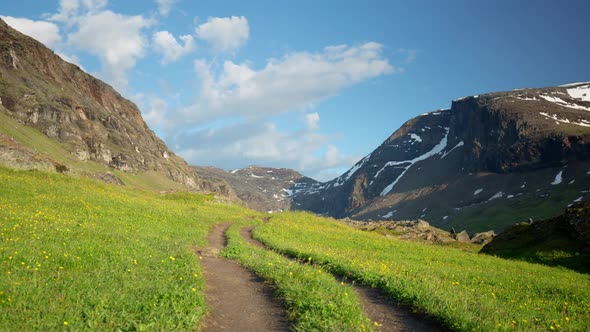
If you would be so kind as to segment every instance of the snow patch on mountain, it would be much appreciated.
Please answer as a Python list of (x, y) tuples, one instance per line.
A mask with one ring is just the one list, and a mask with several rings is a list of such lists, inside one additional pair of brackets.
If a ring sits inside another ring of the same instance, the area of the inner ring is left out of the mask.
[(569, 103), (560, 98), (551, 96), (544, 94), (546, 95), (538, 95), (545, 100), (553, 103), (560, 106), (570, 108), (588, 111), (590, 111), (590, 107), (587, 107), (571, 103)]
[(446, 152), (442, 155), (441, 159), (445, 158), (445, 156), (449, 155), (451, 152), (457, 148), (458, 148), (464, 145), (464, 142), (462, 141), (460, 141), (457, 145), (447, 152)]
[(559, 87), (570, 87), (586, 84), (590, 84), (590, 82), (572, 82), (574, 83), (562, 84), (564, 85), (559, 85)]
[(501, 191), (498, 192), (488, 199), (488, 201), (494, 200), (495, 199), (502, 198), (504, 195), (505, 194)]
[(413, 133), (409, 133), (408, 135), (410, 135), (410, 138), (418, 142), (422, 142), (422, 138), (420, 136)]
[(551, 183), (551, 185), (557, 185), (561, 183), (562, 183), (563, 178), (562, 180), (563, 169), (555, 176), (554, 180)]
[(569, 89), (567, 89), (568, 94), (574, 99), (578, 99), (582, 101), (590, 102), (590, 83), (589, 85), (579, 86)]
[(566, 118), (560, 118), (555, 114), (549, 114), (544, 112), (540, 112), (538, 113), (542, 115), (548, 119), (554, 120), (557, 124), (562, 123), (564, 123), (576, 125), (586, 127), (590, 127), (590, 121), (584, 120), (586, 119), (581, 119), (577, 122), (573, 122)]
[(385, 196), (392, 190), (395, 185), (403, 176), (413, 164), (420, 161), (425, 160), (433, 156), (442, 152), (447, 146), (447, 143), (449, 130), (448, 126), (445, 130), (445, 134), (441, 141), (436, 145), (429, 151), (422, 155), (415, 158), (411, 160), (401, 161), (394, 161), (386, 163), (381, 170), (376, 173), (375, 177), (377, 177), (381, 171), (385, 170), (385, 167), (399, 165), (404, 164), (408, 164), (402, 172), (392, 183), (385, 187), (381, 193), (381, 196)]
[(381, 217), (383, 219), (387, 219), (392, 217), (393, 215), (397, 210), (392, 210), (394, 211), (391, 211)]

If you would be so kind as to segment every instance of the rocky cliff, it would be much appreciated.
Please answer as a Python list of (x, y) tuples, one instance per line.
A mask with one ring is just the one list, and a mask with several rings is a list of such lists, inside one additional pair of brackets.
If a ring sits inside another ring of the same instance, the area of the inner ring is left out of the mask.
[(449, 229), (453, 226), (459, 229), (467, 228), (472, 231), (499, 230), (521, 219), (548, 217), (558, 213), (574, 200), (580, 200), (587, 196), (590, 183), (590, 83), (580, 83), (557, 87), (509, 91), (462, 98), (453, 101), (450, 109), (440, 110), (424, 114), (406, 122), (376, 149), (343, 175), (327, 183), (316, 183), (295, 191), (293, 207), (336, 217), (350, 217), (363, 220), (412, 219), (422, 218), (439, 227)]
[(148, 127), (142, 118), (140, 112), (132, 102), (124, 98), (110, 86), (86, 73), (76, 66), (64, 61), (41, 43), (16, 31), (0, 19), (0, 111), (19, 123), (36, 129), (51, 139), (59, 142), (64, 149), (79, 161), (91, 161), (104, 165), (111, 169), (129, 173), (152, 172), (161, 174), (173, 181), (189, 188), (199, 189), (200, 183), (184, 160), (176, 156)]

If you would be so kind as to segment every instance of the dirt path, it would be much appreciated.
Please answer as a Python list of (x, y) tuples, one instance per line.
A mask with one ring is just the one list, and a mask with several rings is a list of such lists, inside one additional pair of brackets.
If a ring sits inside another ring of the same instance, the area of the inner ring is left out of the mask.
[(238, 263), (218, 257), (219, 251), (223, 249), (226, 243), (224, 234), (230, 224), (221, 224), (214, 226), (209, 235), (209, 248), (197, 251), (202, 258), (202, 263), (207, 281), (205, 290), (206, 298), (210, 312), (204, 323), (204, 332), (222, 331), (290, 331), (285, 312), (280, 302), (274, 299), (271, 288), (260, 278), (250, 271), (242, 267)]
[[(411, 313), (408, 309), (399, 306), (376, 289), (349, 283), (355, 289), (359, 296), (365, 312), (370, 319), (382, 325), (375, 329), (381, 332), (397, 331), (395, 332), (408, 332), (412, 331), (421, 332), (430, 332), (445, 331), (438, 324), (427, 318)], [(259, 247), (266, 247), (262, 243), (252, 238), (252, 231), (253, 227), (243, 227), (240, 231), (243, 238), (250, 243)]]

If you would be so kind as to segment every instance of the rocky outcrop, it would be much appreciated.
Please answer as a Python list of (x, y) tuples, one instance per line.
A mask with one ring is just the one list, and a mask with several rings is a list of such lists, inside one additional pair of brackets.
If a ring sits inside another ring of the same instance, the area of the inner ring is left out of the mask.
[(590, 273), (590, 240), (588, 236), (590, 232), (590, 201), (583, 201), (568, 207), (563, 214), (553, 218), (542, 220), (531, 220), (514, 224), (493, 238), (493, 240), (481, 249), (481, 253), (514, 259), (519, 259), (553, 265), (558, 265), (574, 269), (581, 272)]
[[(453, 100), (451, 108), (423, 114), (406, 122), (377, 148), (340, 177), (325, 183), (313, 183), (295, 192), (292, 207), (338, 218), (348, 217), (361, 220), (400, 219), (424, 219), (437, 226), (449, 229), (453, 226), (475, 232), (493, 229), (500, 230), (521, 218), (545, 218), (556, 214), (575, 199), (588, 198), (590, 158), (590, 83), (579, 83), (566, 86), (492, 93)], [(514, 210), (514, 219), (501, 217), (492, 210), (509, 209), (510, 205), (519, 206)], [(551, 205), (542, 202), (552, 196), (566, 197)]]
[(124, 98), (110, 86), (86, 73), (76, 66), (66, 62), (43, 45), (11, 28), (4, 21), (0, 20), (0, 105), (0, 110), (21, 123), (35, 128), (50, 138), (62, 143), (67, 150), (80, 161), (92, 160), (110, 168), (126, 172), (158, 172), (172, 180), (189, 188), (199, 189), (198, 180), (184, 160), (177, 156), (151, 131), (143, 120), (140, 112), (132, 102)]
[(488, 232), (483, 232), (475, 234), (475, 236), (471, 239), (471, 243), (477, 244), (484, 245), (492, 241), (493, 239), (496, 235), (494, 231), (486, 231)]
[(405, 240), (412, 240), (425, 241), (433, 243), (446, 244), (457, 242), (469, 243), (469, 237), (465, 231), (458, 233), (467, 235), (467, 242), (462, 235), (454, 234), (432, 226), (427, 222), (423, 220), (397, 221), (357, 221), (346, 218), (340, 221), (359, 230), (375, 232), (388, 237), (393, 237)]

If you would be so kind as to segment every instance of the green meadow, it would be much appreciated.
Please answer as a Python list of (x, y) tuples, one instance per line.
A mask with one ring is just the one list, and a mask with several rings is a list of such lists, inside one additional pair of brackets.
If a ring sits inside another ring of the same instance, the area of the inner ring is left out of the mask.
[[(372, 329), (374, 322), (369, 321), (360, 308), (358, 299), (350, 287), (339, 282), (333, 275), (341, 275), (366, 285), (383, 289), (387, 294), (416, 311), (433, 317), (452, 330), (463, 331), (584, 331), (590, 329), (590, 276), (565, 269), (497, 258), (453, 248), (399, 240), (353, 229), (330, 219), (294, 212), (273, 215), (269, 222), (261, 223), (262, 215), (245, 208), (216, 201), (213, 196), (187, 193), (162, 194), (129, 186), (116, 186), (69, 175), (34, 171), (16, 171), (0, 167), (0, 331), (197, 331), (208, 310), (204, 295), (205, 278), (194, 248), (206, 246), (206, 237), (212, 225), (233, 220), (234, 224), (228, 232), (228, 247), (221, 253), (227, 258), (234, 259), (269, 281), (283, 300), (294, 330), (303, 331), (360, 331)], [(274, 250), (255, 247), (241, 239), (238, 228), (248, 224), (256, 225), (254, 236)], [(298, 257), (300, 263), (284, 256)]]
[(203, 290), (204, 284), (201, 268), (192, 247), (206, 245), (206, 236), (211, 225), (230, 218), (240, 219), (249, 211), (236, 206), (218, 204), (209, 196), (190, 194), (161, 195), (154, 192), (113, 186), (94, 181), (58, 174), (0, 169), (0, 261), (2, 265), (0, 280), (0, 331), (55, 331), (59, 330), (146, 331), (194, 330), (206, 312)]
[(452, 330), (465, 331), (551, 331), (555, 330), (574, 331), (590, 331), (590, 275), (577, 273), (572, 271), (519, 261), (512, 261), (449, 247), (419, 243), (387, 238), (377, 234), (355, 230), (342, 224), (306, 213), (286, 213), (274, 216), (270, 221), (255, 229), (254, 236), (279, 252), (302, 259), (312, 260), (326, 270), (338, 275), (348, 276), (365, 285), (382, 289), (393, 298), (417, 311), (434, 317)]

